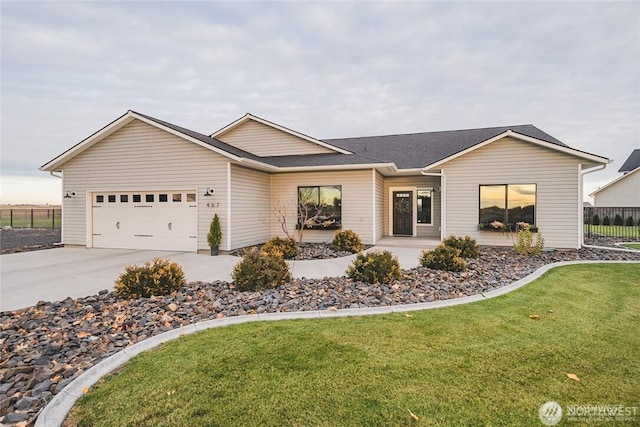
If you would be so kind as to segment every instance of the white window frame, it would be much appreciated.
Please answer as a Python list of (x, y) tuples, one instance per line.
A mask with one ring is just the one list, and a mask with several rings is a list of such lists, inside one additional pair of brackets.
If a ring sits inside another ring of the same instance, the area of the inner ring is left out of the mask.
[[(434, 187), (419, 187), (416, 189), (415, 204), (416, 213), (415, 222), (418, 227), (423, 226), (433, 226), (434, 222)], [(422, 191), (430, 191), (431, 195), (430, 200), (431, 207), (430, 205), (431, 214), (430, 216), (431, 222), (429, 223), (418, 223), (417, 207), (418, 193), (418, 192)]]

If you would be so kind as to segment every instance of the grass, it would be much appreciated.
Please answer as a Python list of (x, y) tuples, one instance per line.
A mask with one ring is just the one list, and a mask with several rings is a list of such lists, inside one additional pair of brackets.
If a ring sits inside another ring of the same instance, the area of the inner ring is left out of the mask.
[(636, 238), (640, 237), (640, 226), (622, 226), (608, 225), (610, 226), (602, 225), (588, 225), (584, 224), (584, 232), (586, 233), (590, 230), (591, 233), (603, 236), (612, 237), (621, 237)]
[[(537, 412), (542, 403), (553, 399), (563, 405), (603, 404), (637, 406), (640, 387), (640, 311), (640, 264), (601, 264), (572, 266), (555, 269), (524, 288), (498, 298), (462, 306), (382, 316), (246, 324), (211, 330), (180, 338), (134, 358), (119, 371), (102, 380), (77, 402), (66, 425), (93, 426), (165, 426), (264, 425), (268, 426), (401, 425), (540, 425)], [(567, 378), (567, 373), (577, 374), (579, 382)]]
[(633, 249), (640, 250), (640, 243), (622, 243), (621, 246), (623, 246), (627, 248)]
[(61, 226), (61, 209), (0, 209), (0, 227), (11, 226), (14, 228), (52, 228), (59, 229)]

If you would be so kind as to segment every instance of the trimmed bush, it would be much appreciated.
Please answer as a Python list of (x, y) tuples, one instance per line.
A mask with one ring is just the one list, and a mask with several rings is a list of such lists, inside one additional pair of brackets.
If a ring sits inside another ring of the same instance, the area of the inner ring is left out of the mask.
[(125, 267), (125, 272), (121, 274), (115, 282), (115, 291), (118, 296), (129, 299), (145, 297), (146, 298), (155, 295), (166, 295), (180, 288), (186, 284), (184, 272), (179, 265), (166, 259), (156, 258), (151, 261), (147, 261), (143, 266), (133, 265)]
[(611, 224), (610, 218), (607, 216), (606, 216), (603, 218), (602, 225), (606, 226), (610, 226)]
[(345, 230), (343, 231), (336, 231), (331, 245), (332, 249), (336, 251), (344, 251), (354, 253), (360, 252), (365, 248), (361, 240), (357, 234), (351, 230)]
[(592, 219), (592, 225), (600, 225), (600, 219), (598, 215), (596, 214), (595, 214)]
[(293, 238), (289, 237), (282, 239), (278, 237), (275, 237), (265, 242), (261, 249), (264, 252), (280, 252), (285, 259), (292, 259), (297, 255), (299, 251), (299, 247), (297, 242)]
[(458, 272), (466, 269), (466, 261), (460, 256), (461, 250), (454, 247), (447, 246), (442, 243), (440, 243), (436, 248), (430, 251), (426, 250), (423, 251), (419, 261), (422, 266), (429, 268), (438, 270)]
[(346, 271), (347, 276), (355, 281), (359, 281), (372, 284), (376, 283), (385, 284), (395, 280), (399, 280), (402, 276), (400, 265), (396, 256), (388, 251), (374, 251), (366, 253), (359, 253), (356, 258)]
[(614, 225), (617, 226), (622, 226), (623, 224), (623, 219), (620, 214), (616, 214), (614, 218)]
[(474, 239), (469, 236), (459, 237), (452, 235), (444, 239), (442, 243), (446, 246), (452, 247), (460, 250), (460, 256), (464, 258), (477, 258), (479, 254), (479, 247), (475, 239)]
[(275, 249), (270, 252), (258, 251), (254, 248), (244, 253), (242, 260), (235, 265), (232, 271), (232, 278), (238, 290), (243, 291), (254, 291), (272, 288), (288, 283), (291, 279), (289, 268), (281, 253)]
[(634, 226), (634, 220), (632, 216), (629, 216), (626, 221), (625, 225), (628, 226)]
[(514, 245), (515, 252), (520, 255), (533, 255), (537, 254), (541, 252), (544, 246), (544, 239), (540, 233), (538, 233), (534, 243), (533, 235), (530, 226), (526, 225), (518, 233), (518, 241)]

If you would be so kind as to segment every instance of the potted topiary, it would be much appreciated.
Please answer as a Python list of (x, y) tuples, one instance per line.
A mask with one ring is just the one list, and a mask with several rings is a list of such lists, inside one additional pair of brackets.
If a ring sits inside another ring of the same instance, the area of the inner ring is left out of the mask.
[(211, 256), (215, 256), (218, 255), (219, 245), (221, 241), (222, 236), (220, 223), (219, 218), (217, 214), (215, 214), (211, 222), (209, 232), (207, 236), (207, 240), (209, 245), (211, 249)]

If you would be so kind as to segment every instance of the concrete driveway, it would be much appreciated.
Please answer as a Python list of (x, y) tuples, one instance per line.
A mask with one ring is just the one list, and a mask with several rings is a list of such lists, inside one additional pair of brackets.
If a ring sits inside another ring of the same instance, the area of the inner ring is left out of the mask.
[[(226, 255), (214, 257), (195, 253), (114, 249), (92, 249), (67, 247), (55, 249), (9, 254), (0, 256), (0, 311), (13, 310), (33, 305), (40, 301), (57, 301), (70, 297), (74, 298), (92, 295), (102, 290), (112, 290), (116, 278), (123, 272), (126, 265), (143, 263), (156, 257), (167, 258), (182, 266), (188, 282), (195, 281), (211, 282), (217, 280), (231, 281), (231, 270), (240, 258)], [(344, 275), (346, 269), (355, 257), (356, 256), (325, 260), (303, 261), (289, 261), (293, 277), (318, 278), (340, 276)], [(403, 269), (417, 266), (420, 250), (412, 248), (379, 248), (392, 250), (398, 257)]]

